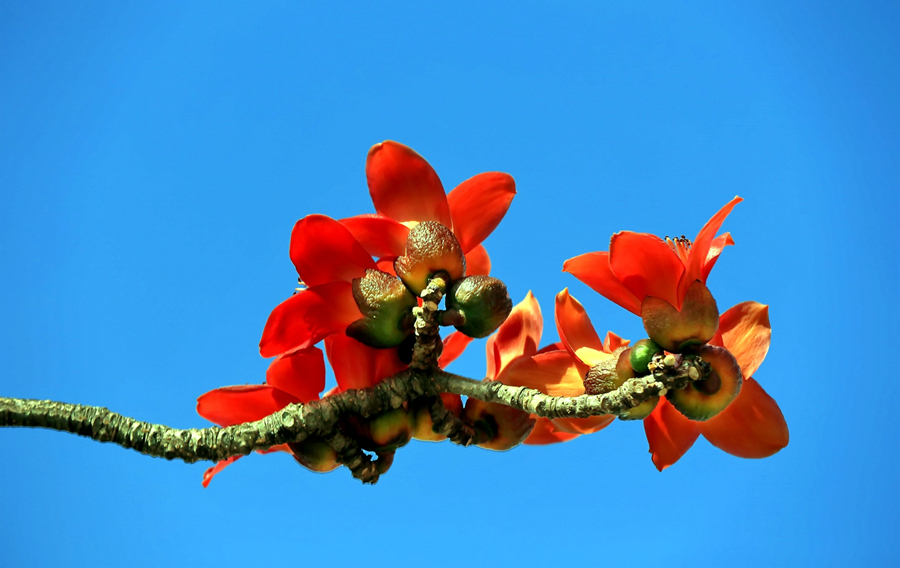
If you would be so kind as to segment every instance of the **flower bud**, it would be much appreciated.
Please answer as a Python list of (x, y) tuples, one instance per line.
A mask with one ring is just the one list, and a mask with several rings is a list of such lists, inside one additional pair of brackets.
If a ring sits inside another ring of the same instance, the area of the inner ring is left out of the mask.
[(406, 245), (406, 255), (397, 258), (394, 262), (394, 270), (414, 294), (419, 295), (425, 288), (430, 278), (440, 270), (448, 273), (452, 282), (465, 276), (465, 256), (459, 243), (450, 229), (435, 221), (426, 221), (418, 224), (410, 230)]
[[(637, 377), (631, 363), (631, 359), (634, 349), (622, 347), (613, 352), (613, 357), (602, 361), (590, 369), (584, 378), (585, 394), (604, 394), (618, 388), (629, 379)], [(659, 397), (652, 397), (639, 405), (620, 414), (619, 419), (624, 420), (631, 420), (642, 419), (651, 414), (658, 402)]]
[(652, 340), (668, 352), (681, 353), (706, 343), (714, 336), (718, 325), (719, 313), (715, 300), (706, 286), (698, 280), (691, 285), (686, 294), (680, 311), (666, 301), (656, 297), (648, 296), (643, 300), (641, 313), (645, 329)]
[(651, 339), (642, 339), (637, 342), (631, 347), (629, 360), (632, 368), (638, 376), (643, 376), (648, 374), (649, 370), (648, 366), (654, 355), (663, 351), (663, 349)]
[(295, 442), (287, 443), (295, 460), (304, 467), (314, 472), (321, 473), (329, 472), (335, 469), (341, 465), (338, 460), (337, 452), (328, 444), (324, 440), (313, 437), (309, 437), (300, 442)]
[(366, 345), (376, 348), (388, 348), (397, 346), (412, 333), (413, 316), (411, 311), (416, 305), (416, 299), (403, 284), (401, 280), (387, 273), (374, 269), (367, 269), (365, 277), (352, 279), (352, 288), (354, 299), (363, 316), (348, 326), (346, 334)]
[(475, 275), (454, 282), (446, 298), (448, 308), (456, 310), (464, 317), (465, 323), (454, 326), (458, 331), (470, 337), (477, 338), (486, 337), (492, 333), (506, 320), (512, 309), (512, 303), (504, 283), (498, 279), (481, 275)]
[(535, 421), (529, 413), (501, 404), (484, 402), (473, 398), (467, 398), (462, 418), (472, 424), (477, 434), (476, 445), (483, 448), (499, 451), (509, 450), (524, 441), (534, 427)]
[(699, 358), (710, 364), (711, 369), (708, 376), (689, 382), (686, 388), (669, 390), (666, 396), (679, 412), (691, 420), (702, 421), (708, 420), (726, 408), (738, 396), (742, 382), (742, 375), (740, 367), (733, 355), (726, 349), (718, 346), (704, 345), (698, 351)]
[(348, 417), (348, 424), (355, 433), (357, 441), (362, 449), (375, 452), (385, 452), (394, 450), (405, 445), (410, 441), (412, 432), (410, 416), (407, 410), (401, 407), (396, 409), (386, 411), (376, 416), (364, 419), (354, 416)]
[[(413, 427), (412, 434), (413, 438), (423, 441), (442, 441), (447, 439), (447, 437), (434, 431), (434, 425), (429, 408), (433, 401), (427, 397), (423, 397), (415, 400), (409, 403), (409, 411)], [(442, 402), (447, 411), (452, 415), (458, 418), (462, 413), (462, 403), (459, 395), (448, 393), (441, 393), (440, 396)]]

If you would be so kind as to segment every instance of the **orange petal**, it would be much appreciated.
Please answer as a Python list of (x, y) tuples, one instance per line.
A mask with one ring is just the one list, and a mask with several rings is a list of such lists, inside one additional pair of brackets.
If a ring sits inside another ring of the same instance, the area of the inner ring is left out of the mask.
[(565, 345), (560, 341), (545, 346), (539, 349), (536, 354), (544, 353), (552, 351), (565, 351)]
[(789, 443), (788, 427), (777, 404), (753, 378), (746, 378), (744, 382), (740, 394), (728, 407), (710, 420), (700, 423), (700, 431), (713, 445), (735, 456), (747, 458), (763, 458), (773, 455)]
[(202, 484), (204, 488), (208, 487), (214, 476), (220, 472), (226, 467), (242, 457), (244, 457), (239, 455), (240, 456), (234, 456), (218, 462), (213, 466), (205, 470), (203, 477)]
[[(735, 206), (744, 199), (736, 196), (724, 206), (706, 223), (692, 243), (690, 256), (686, 264), (684, 277), (678, 286), (679, 298), (683, 297), (690, 285), (696, 280), (700, 280), (705, 283), (706, 279), (703, 277), (704, 269), (708, 262), (708, 256), (715, 236), (724, 221)], [(680, 309), (680, 304), (674, 304)], [(708, 275), (709, 269), (704, 272)]]
[(626, 347), (630, 344), (630, 340), (623, 339), (612, 331), (608, 331), (603, 342), (603, 350), (608, 353), (612, 353), (621, 347)]
[(349, 282), (354, 278), (363, 277), (367, 268), (375, 268), (375, 263), (363, 247), (341, 223), (325, 215), (308, 215), (296, 223), (291, 234), (290, 256), (300, 277), (307, 286), (314, 286), (338, 281)]
[(640, 302), (648, 295), (664, 299), (677, 308), (681, 307), (681, 297), (677, 295), (678, 284), (685, 270), (682, 262), (674, 251), (660, 238), (650, 234), (622, 231), (613, 235), (610, 246), (609, 266), (612, 272), (619, 280)]
[(323, 355), (320, 349), (312, 347), (277, 357), (270, 365), (266, 374), (266, 381), (269, 385), (289, 393), (304, 403), (318, 399), (321, 392), (325, 386), (325, 368)]
[(520, 359), (510, 365), (500, 373), (497, 380), (507, 385), (533, 388), (552, 396), (568, 396), (572, 397), (584, 394), (583, 376), (575, 362), (567, 351), (555, 351)]
[(516, 193), (514, 180), (510, 175), (498, 172), (487, 172), (475, 176), (461, 183), (446, 196), (453, 221), (453, 230), (464, 252), (468, 252), (483, 241), (498, 225), (506, 213)]
[(396, 348), (388, 349), (378, 349), (367, 346), (343, 334), (333, 334), (325, 339), (325, 349), (339, 387), (342, 392), (351, 389), (365, 389), (373, 386), (382, 380), (408, 367), (400, 361)]
[(444, 189), (437, 174), (427, 161), (409, 147), (392, 141), (386, 141), (372, 147), (367, 155), (366, 175), (371, 198), (378, 213), (392, 218), (401, 223), (411, 222), (436, 221), (448, 227), (452, 227), (452, 220)]
[(660, 398), (658, 405), (651, 415), (644, 419), (644, 427), (654, 465), (661, 471), (677, 462), (693, 445), (700, 433), (698, 423), (687, 419), (680, 413), (664, 398)]
[(722, 345), (732, 353), (737, 360), (744, 377), (750, 377), (755, 373), (765, 358), (770, 345), (771, 335), (771, 328), (768, 315), (768, 306), (755, 302), (743, 302), (732, 307), (720, 316), (718, 332), (721, 336)]
[(395, 257), (404, 255), (409, 228), (394, 219), (377, 214), (366, 214), (339, 220), (341, 224), (347, 228), (353, 236), (372, 257)]
[(602, 415), (585, 418), (559, 418), (551, 420), (560, 431), (579, 434), (590, 434), (602, 430), (614, 421), (616, 417), (615, 415)]
[(260, 343), (260, 354), (266, 358), (276, 356), (299, 349), (305, 349), (315, 344), (329, 334), (344, 330), (348, 325), (362, 316), (353, 297), (351, 284), (346, 282), (332, 282), (307, 289), (299, 292), (275, 307), (267, 320)]
[(605, 297), (639, 316), (641, 308), (641, 301), (628, 290), (611, 271), (609, 261), (609, 253), (604, 251), (583, 254), (566, 260), (562, 270), (571, 274), (588, 286)]
[(529, 436), (522, 442), (527, 445), (544, 445), (568, 441), (579, 436), (579, 434), (565, 432), (557, 429), (554, 425), (552, 421), (546, 418), (538, 417), (535, 420), (535, 424)]
[(588, 368), (596, 364), (602, 359), (608, 358), (603, 350), (603, 344), (593, 326), (582, 305), (570, 295), (567, 288), (556, 295), (555, 312), (555, 318), (558, 334), (567, 351), (579, 362), (586, 366), (582, 371), (582, 375), (587, 372)]
[(706, 261), (703, 266), (700, 280), (705, 283), (711, 270), (717, 261), (719, 256), (726, 246), (731, 246), (735, 244), (730, 232), (726, 232), (713, 239), (707, 257)]
[(384, 257), (377, 260), (376, 264), (376, 268), (381, 271), (396, 276), (396, 273), (393, 266), (395, 261), (397, 257), (390, 256), (392, 257)]
[(479, 244), (467, 252), (465, 256), (466, 260), (466, 276), (483, 275), (489, 275), (491, 268), (491, 262), (487, 252), (483, 245)]
[(260, 420), (292, 403), (301, 402), (289, 393), (268, 385), (242, 385), (236, 386), (224, 387), (210, 391), (200, 396), (197, 403), (197, 412), (203, 417), (223, 427), (248, 422)]
[(458, 358), (473, 339), (455, 330), (443, 339), (443, 349), (438, 361), (438, 365), (442, 369)]
[(542, 332), (543, 321), (540, 306), (530, 290), (523, 301), (514, 306), (509, 316), (493, 335), (489, 337), (486, 343), (487, 365), (487, 378), (494, 379), (513, 361), (521, 357), (531, 356), (536, 353)]

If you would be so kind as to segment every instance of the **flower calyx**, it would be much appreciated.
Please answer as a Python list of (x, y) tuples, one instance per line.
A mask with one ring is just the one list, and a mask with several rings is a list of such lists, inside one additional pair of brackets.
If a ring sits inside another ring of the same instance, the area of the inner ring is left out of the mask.
[(363, 317), (350, 324), (346, 330), (346, 334), (366, 345), (376, 348), (389, 348), (399, 346), (413, 332), (413, 317), (412, 310), (416, 305), (416, 299), (398, 278), (377, 269), (367, 269), (364, 277), (353, 279), (352, 284), (353, 297)]
[(466, 265), (465, 256), (459, 243), (452, 231), (437, 221), (425, 221), (418, 224), (410, 230), (406, 245), (406, 254), (395, 259), (393, 269), (414, 294), (421, 294), (433, 276), (442, 271), (448, 273), (451, 282), (465, 277)]
[(641, 315), (645, 329), (650, 339), (667, 351), (674, 353), (682, 353), (696, 348), (712, 339), (718, 327), (719, 312), (714, 298), (704, 283), (697, 280), (688, 289), (680, 310), (665, 300), (652, 296), (645, 297), (641, 305)]

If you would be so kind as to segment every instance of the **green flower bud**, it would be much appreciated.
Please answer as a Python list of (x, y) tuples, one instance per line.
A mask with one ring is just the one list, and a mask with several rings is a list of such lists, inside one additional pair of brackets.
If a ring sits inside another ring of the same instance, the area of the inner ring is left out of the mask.
[(464, 317), (464, 323), (454, 326), (458, 331), (470, 337), (482, 338), (491, 334), (506, 320), (512, 309), (512, 302), (502, 281), (488, 276), (478, 275), (465, 278), (454, 283), (449, 292), (446, 299), (448, 308), (456, 311)]
[(651, 339), (642, 339), (637, 342), (631, 347), (630, 354), (630, 363), (632, 368), (638, 376), (643, 376), (649, 373), (648, 365), (652, 360), (653, 356), (663, 351), (663, 349)]
[(413, 317), (412, 308), (416, 306), (416, 299), (399, 279), (387, 273), (374, 269), (367, 269), (365, 277), (352, 279), (353, 296), (364, 317), (349, 325), (345, 334), (373, 348), (386, 348), (395, 347), (403, 342), (412, 332)]
[(300, 465), (314, 472), (321, 473), (329, 472), (335, 469), (341, 465), (338, 460), (337, 452), (328, 444), (323, 440), (313, 437), (309, 437), (300, 442), (293, 442), (288, 444), (294, 458)]

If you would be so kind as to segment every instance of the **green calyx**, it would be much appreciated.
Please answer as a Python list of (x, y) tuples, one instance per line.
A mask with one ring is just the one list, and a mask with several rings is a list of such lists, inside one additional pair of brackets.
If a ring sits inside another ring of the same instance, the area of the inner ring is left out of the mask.
[(348, 417), (348, 424), (355, 431), (359, 446), (365, 450), (376, 452), (389, 452), (405, 445), (410, 441), (412, 434), (411, 418), (407, 410), (401, 407), (396, 409), (390, 410), (373, 417), (362, 419), (354, 416)]
[(348, 326), (347, 335), (371, 347), (380, 348), (387, 348), (399, 346), (412, 332), (413, 317), (411, 309), (417, 305), (416, 300), (400, 279), (382, 271), (374, 269), (367, 269), (365, 277), (352, 280), (353, 296), (363, 317)]
[(394, 269), (398, 276), (414, 294), (418, 295), (423, 291), (434, 274), (445, 271), (453, 282), (465, 276), (466, 267), (465, 256), (459, 243), (452, 231), (440, 223), (433, 221), (425, 221), (412, 228), (407, 239), (405, 256), (398, 257), (394, 262)]
[(689, 419), (697, 421), (705, 421), (715, 416), (727, 407), (739, 394), (742, 383), (742, 375), (739, 364), (729, 351), (721, 347), (705, 345), (698, 350), (697, 356), (711, 366), (707, 376), (689, 382), (685, 388), (669, 390), (666, 396), (676, 409)]
[(300, 442), (295, 442), (287, 443), (295, 460), (304, 467), (314, 472), (320, 473), (324, 473), (332, 471), (340, 466), (337, 453), (334, 449), (322, 439), (313, 437), (309, 437)]
[(712, 339), (718, 326), (719, 313), (715, 300), (706, 286), (698, 280), (691, 285), (686, 294), (680, 311), (665, 300), (648, 295), (643, 301), (641, 314), (644, 326), (650, 339), (667, 351), (674, 353), (682, 353), (696, 348)]
[(469, 337), (478, 338), (486, 337), (492, 333), (506, 320), (512, 309), (512, 303), (505, 285), (498, 279), (487, 276), (478, 275), (464, 278), (454, 282), (446, 298), (448, 309), (454, 310), (460, 315), (463, 322), (455, 325), (456, 329)]

